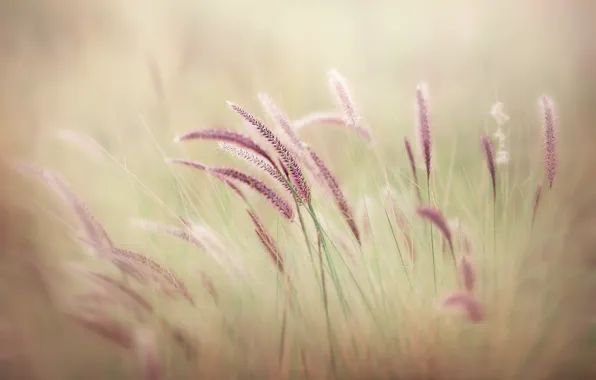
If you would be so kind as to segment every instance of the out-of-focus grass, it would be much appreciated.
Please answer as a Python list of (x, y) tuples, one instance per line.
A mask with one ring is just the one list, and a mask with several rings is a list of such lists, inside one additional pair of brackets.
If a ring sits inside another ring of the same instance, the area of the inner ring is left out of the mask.
[[(178, 146), (172, 143), (173, 136), (192, 128), (214, 124), (242, 128), (240, 121), (227, 108), (224, 100), (232, 100), (258, 111), (255, 93), (267, 90), (294, 119), (310, 111), (331, 109), (323, 78), (327, 68), (336, 67), (349, 79), (351, 89), (378, 142), (378, 152), (396, 177), (408, 169), (401, 143), (404, 134), (413, 134), (413, 88), (420, 79), (430, 82), (432, 118), (437, 150), (437, 169), (442, 177), (453, 166), (457, 179), (465, 176), (460, 167), (471, 167), (472, 189), (457, 181), (449, 193), (455, 205), (488, 184), (477, 139), (479, 130), (493, 131), (493, 123), (487, 111), (496, 99), (505, 103), (512, 120), (509, 126), (512, 153), (511, 182), (520, 184), (540, 178), (539, 125), (536, 97), (546, 91), (556, 99), (561, 117), (561, 167), (556, 195), (566, 214), (543, 230), (557, 236), (568, 233), (576, 203), (591, 201), (578, 190), (592, 185), (583, 170), (591, 158), (585, 142), (592, 120), (579, 101), (594, 79), (579, 80), (581, 46), (575, 41), (582, 36), (574, 20), (579, 4), (550, 2), (426, 1), (327, 2), (223, 1), (208, 3), (185, 1), (120, 2), (109, 1), (93, 6), (74, 1), (48, 1), (38, 4), (29, 1), (7, 2), (1, 7), (3, 40), (2, 112), (11, 131), (8, 145), (28, 146), (21, 156), (57, 170), (67, 178), (121, 245), (146, 250), (189, 278), (197, 268), (212, 269), (210, 262), (172, 239), (151, 237), (128, 226), (129, 218), (142, 217), (168, 222), (184, 212), (202, 220), (219, 233), (224, 241), (239, 241), (238, 251), (266, 265), (245, 222), (237, 199), (206, 176), (167, 166), (163, 161), (164, 156), (188, 156), (212, 163), (225, 160), (209, 143), (193, 142)], [(358, 192), (376, 190), (374, 162), (356, 136), (333, 127), (313, 128), (302, 136), (329, 161), (353, 200)], [(84, 131), (98, 140), (110, 155), (98, 161), (76, 147), (56, 139), (53, 133), (62, 128)], [(48, 224), (72, 223), (60, 209), (43, 201), (35, 204), (42, 211), (38, 219)], [(455, 210), (475, 221), (483, 209)], [(583, 251), (582, 242), (564, 241), (569, 252)], [(512, 205), (529, 204), (530, 189)], [(66, 244), (48, 236), (47, 246)], [(260, 300), (275, 299), (273, 293), (263, 293)], [(203, 320), (218, 319), (209, 309)], [(183, 309), (170, 312), (187, 318)]]

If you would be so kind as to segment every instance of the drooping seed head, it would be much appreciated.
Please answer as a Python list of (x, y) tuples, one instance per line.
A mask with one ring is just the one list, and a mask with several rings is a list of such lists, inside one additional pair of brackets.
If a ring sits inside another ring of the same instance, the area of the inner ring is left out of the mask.
[(550, 188), (552, 188), (555, 178), (557, 170), (558, 162), (556, 144), (557, 146), (557, 131), (556, 118), (554, 106), (552, 99), (547, 96), (542, 96), (540, 99), (540, 103), (542, 114), (542, 118), (544, 141), (544, 156), (545, 172)]
[(222, 245), (216, 240), (215, 236), (208, 234), (204, 227), (185, 223), (183, 227), (168, 225), (143, 219), (132, 219), (131, 224), (139, 228), (158, 233), (173, 236), (189, 243), (197, 247), (201, 250), (206, 253), (225, 270), (229, 270), (231, 265), (235, 270), (239, 270), (239, 265), (227, 255)]
[(259, 93), (258, 97), (263, 107), (273, 120), (278, 128), (280, 129), (291, 143), (294, 149), (299, 152), (303, 152), (303, 144), (301, 140), (297, 135), (295, 131), (292, 123), (285, 113), (281, 110), (269, 95), (265, 93)]
[(344, 78), (340, 75), (338, 71), (333, 69), (333, 70), (328, 71), (327, 76), (328, 82), (337, 107), (342, 111), (345, 122), (347, 126), (355, 129), (366, 141), (370, 141), (371, 139), (370, 131), (364, 125), (364, 120), (357, 110), (354, 102)]
[(74, 269), (79, 273), (101, 285), (107, 290), (113, 293), (115, 292), (132, 301), (139, 307), (148, 312), (153, 312), (153, 308), (149, 301), (135, 290), (128, 285), (114, 279), (104, 274), (77, 266), (70, 267)]
[(430, 178), (432, 154), (431, 128), (430, 124), (428, 102), (428, 87), (426, 83), (419, 83), (416, 88), (416, 111), (417, 129), (425, 164), (427, 178)]
[(485, 158), (487, 166), (491, 179), (492, 186), (493, 200), (496, 200), (496, 175), (495, 156), (493, 144), (489, 136), (484, 133), (481, 137), (481, 143)]
[[(18, 170), (35, 175), (42, 179), (51, 189), (55, 191), (62, 200), (69, 205), (76, 215), (83, 228), (87, 239), (93, 243), (93, 247), (108, 248), (113, 247), (113, 243), (107, 232), (101, 223), (96, 218), (85, 203), (81, 200), (66, 181), (61, 176), (46, 169), (40, 168), (34, 165), (24, 164), (19, 163), (15, 165)], [(100, 256), (105, 250), (99, 249), (94, 252)]]
[(133, 335), (131, 329), (127, 326), (113, 319), (102, 316), (94, 316), (96, 317), (85, 316), (75, 313), (66, 312), (65, 314), (73, 320), (73, 321), (87, 330), (92, 332), (98, 335), (124, 349), (129, 350), (133, 345)]
[(299, 130), (313, 125), (338, 125), (345, 126), (346, 122), (341, 113), (333, 111), (324, 112), (318, 111), (320, 112), (313, 112), (293, 121), (293, 125), (295, 130)]
[(182, 280), (169, 269), (158, 263), (154, 260), (143, 254), (126, 249), (114, 247), (107, 251), (112, 255), (114, 261), (125, 263), (133, 268), (144, 276), (148, 276), (166, 292), (173, 290), (187, 300), (191, 305), (195, 305), (194, 301), (188, 289)]
[(421, 217), (427, 220), (437, 227), (441, 232), (448, 243), (452, 254), (454, 250), (452, 238), (452, 233), (450, 228), (446, 220), (441, 211), (433, 207), (427, 206), (421, 206), (417, 208), (417, 214)]
[(211, 277), (204, 272), (200, 270), (199, 274), (201, 282), (204, 288), (209, 294), (212, 298), (215, 303), (218, 304), (219, 302), (219, 294), (215, 286)]
[(276, 167), (276, 163), (266, 151), (247, 135), (234, 131), (223, 129), (206, 129), (202, 130), (193, 130), (177, 137), (175, 140), (177, 142), (196, 139), (211, 140), (232, 144), (253, 152), (258, 156), (262, 157), (275, 167)]
[(471, 293), (474, 291), (476, 280), (476, 271), (474, 266), (467, 255), (463, 255), (460, 259), (459, 266), (459, 270), (461, 279), (466, 291)]
[(270, 164), (261, 157), (252, 153), (246, 149), (240, 148), (227, 143), (219, 143), (219, 147), (224, 151), (238, 158), (240, 158), (248, 162), (267, 173), (279, 183), (287, 190), (291, 193), (292, 191), (290, 185), (279, 170)]
[(359, 230), (354, 219), (353, 213), (339, 184), (336, 178), (324, 162), (313, 150), (309, 148), (310, 156), (317, 167), (321, 176), (325, 181), (329, 190), (330, 190), (339, 209), (343, 217), (359, 244), (361, 244), (361, 239)]
[(417, 196), (420, 202), (422, 200), (418, 181), (415, 158), (412, 147), (410, 142), (408, 138), (404, 136), (404, 143), (409, 162), (413, 177), (416, 190)]
[(131, 219), (131, 224), (136, 227), (155, 232), (159, 233), (173, 236), (190, 243), (194, 245), (203, 250), (205, 250), (205, 247), (201, 241), (197, 237), (192, 234), (188, 227), (182, 228), (168, 225), (143, 219)]
[(468, 320), (475, 323), (482, 322), (485, 318), (485, 313), (483, 308), (475, 296), (467, 292), (456, 292), (446, 297), (443, 301), (441, 305), (442, 308), (453, 307), (458, 307), (462, 309), (465, 313)]
[(196, 358), (197, 351), (199, 343), (184, 329), (180, 327), (172, 325), (164, 319), (160, 321), (162, 327), (185, 352), (187, 359), (192, 359)]
[(532, 216), (532, 225), (534, 224), (538, 209), (541, 200), (542, 190), (542, 184), (538, 184), (535, 194), (533, 209)]
[(261, 220), (253, 211), (247, 210), (255, 229), (255, 232), (260, 241), (268, 253), (281, 274), (285, 274), (284, 258), (279, 249), (274, 239), (265, 228)]
[(292, 221), (294, 216), (294, 211), (290, 204), (273, 190), (265, 184), (265, 183), (254, 177), (246, 174), (238, 170), (230, 168), (211, 168), (210, 171), (236, 181), (243, 183), (256, 191), (265, 197), (287, 220)]
[(90, 136), (84, 133), (78, 131), (67, 129), (62, 129), (56, 132), (56, 137), (65, 142), (80, 150), (90, 157), (95, 160), (99, 160), (103, 159), (104, 155), (104, 150), (98, 142)]
[(301, 168), (297, 161), (290, 151), (277, 137), (273, 132), (254, 116), (238, 105), (228, 102), (229, 106), (241, 116), (251, 125), (273, 146), (282, 162), (284, 167), (288, 170), (290, 179), (299, 197), (299, 200), (307, 204), (310, 203), (311, 196), (310, 192), (310, 188), (308, 184)]

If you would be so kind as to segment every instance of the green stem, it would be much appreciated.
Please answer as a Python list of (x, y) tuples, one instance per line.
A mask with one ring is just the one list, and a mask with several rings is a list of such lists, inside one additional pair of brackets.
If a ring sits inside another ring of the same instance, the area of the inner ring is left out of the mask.
[(386, 210), (385, 209), (385, 214), (389, 223), (392, 235), (397, 248), (404, 272), (410, 288), (412, 288), (412, 283), (408, 272), (406, 266), (401, 249), (396, 236), (393, 224), (392, 224), (389, 216)]
[[(323, 302), (325, 311), (329, 349), (331, 363), (332, 369), (335, 374), (336, 370), (336, 366), (334, 347), (333, 343), (333, 339), (329, 309), (327, 289), (326, 290), (325, 270), (323, 262), (323, 252), (320, 246), (318, 252), (321, 279), (323, 295)], [(322, 236), (320, 236), (321, 246), (324, 245)]]

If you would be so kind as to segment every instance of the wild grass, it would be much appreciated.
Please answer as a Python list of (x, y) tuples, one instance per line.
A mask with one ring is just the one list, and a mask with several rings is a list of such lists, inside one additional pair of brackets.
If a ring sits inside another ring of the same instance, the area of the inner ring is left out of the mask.
[[(411, 91), (418, 150), (410, 142), (415, 136), (384, 143), (399, 153), (401, 164), (384, 159), (373, 129), (359, 111), (345, 79), (334, 69), (327, 76), (336, 110), (289, 118), (268, 94), (258, 94), (271, 125), (242, 106), (228, 102), (231, 112), (238, 113), (242, 133), (226, 128), (203, 128), (172, 137), (179, 144), (212, 144), (240, 158), (231, 164), (204, 163), (198, 148), (197, 159), (164, 157), (169, 165), (182, 164), (194, 170), (172, 167), (182, 206), (168, 206), (173, 223), (152, 221), (130, 215), (148, 240), (154, 232), (189, 246), (178, 248), (165, 240), (148, 253), (123, 245), (111, 236), (111, 225), (104, 225), (62, 177), (47, 168), (21, 164), (17, 167), (48, 185), (71, 211), (80, 226), (71, 230), (73, 253), (61, 259), (63, 277), (52, 286), (54, 305), (85, 332), (111, 343), (126, 363), (135, 363), (134, 376), (145, 379), (178, 378), (284, 378), (491, 379), (546, 378), (574, 352), (565, 348), (576, 339), (569, 327), (571, 312), (560, 306), (564, 291), (564, 262), (555, 254), (545, 259), (543, 246), (536, 248), (536, 226), (556, 210), (549, 197), (556, 188), (557, 147), (556, 130), (558, 123), (551, 98), (540, 99), (544, 134), (535, 133), (536, 146), (544, 138), (544, 167), (533, 167), (522, 183), (510, 181), (509, 173), (515, 162), (497, 158), (492, 137), (485, 133), (471, 145), (447, 147), (434, 140), (431, 125), (442, 121), (433, 118), (430, 84), (421, 84)], [(359, 181), (334, 175), (335, 156), (312, 146), (300, 136), (303, 127), (324, 128), (317, 123), (344, 126), (344, 135), (358, 138), (372, 165), (368, 174), (348, 173)], [(215, 188), (223, 222), (215, 228), (196, 221), (204, 218), (193, 206), (191, 181), (205, 187), (212, 177), (224, 186)], [(465, 165), (444, 158), (450, 150), (465, 149), (478, 158)], [(502, 105), (493, 129), (498, 133), (507, 121)], [(119, 373), (117, 361), (106, 365), (106, 373)], [(425, 181), (420, 183), (417, 162), (423, 162)], [(494, 135), (500, 151), (507, 151), (500, 135)], [(90, 141), (68, 134), (70, 142)]]

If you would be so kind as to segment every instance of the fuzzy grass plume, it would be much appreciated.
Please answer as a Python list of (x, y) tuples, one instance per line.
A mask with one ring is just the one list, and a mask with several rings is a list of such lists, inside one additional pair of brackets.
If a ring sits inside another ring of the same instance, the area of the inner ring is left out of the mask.
[[(266, 93), (258, 96), (275, 128), (271, 128), (241, 106), (228, 103), (256, 137), (222, 128), (198, 129), (179, 135), (175, 141), (214, 141), (222, 150), (250, 164), (246, 170), (182, 158), (166, 160), (202, 171), (222, 182), (242, 198), (218, 203), (204, 197), (195, 206), (186, 191), (183, 172), (177, 199), (163, 209), (178, 221), (172, 224), (156, 222), (161, 214), (137, 218), (133, 226), (180, 239), (185, 249), (138, 240), (138, 247), (130, 248), (120, 240), (123, 234), (111, 235), (63, 179), (44, 168), (26, 167), (55, 191), (75, 216), (83, 235), (76, 242), (77, 275), (67, 278), (77, 284), (77, 291), (65, 291), (64, 314), (73, 325), (101, 338), (126, 359), (143, 379), (177, 378), (179, 372), (194, 378), (408, 378), (484, 378), (489, 370), (492, 378), (515, 378), (523, 373), (530, 362), (555, 367), (553, 357), (564, 357), (569, 338), (557, 324), (549, 325), (543, 314), (566, 311), (553, 309), (551, 270), (526, 252), (530, 231), (524, 227), (536, 218), (539, 193), (531, 200), (511, 196), (515, 209), (505, 212), (496, 194), (513, 194), (519, 184), (497, 179), (493, 147), (488, 136), (481, 135), (482, 151), (469, 150), (478, 156), (468, 165), (487, 166), (491, 180), (494, 209), (504, 221), (491, 237), (501, 243), (490, 250), (487, 231), (475, 184), (483, 182), (457, 166), (445, 176), (435, 170), (442, 153), (441, 138), (432, 139), (426, 84), (415, 88), (416, 126), (426, 175), (428, 198), (424, 204), (410, 139), (403, 137), (409, 171), (400, 174), (394, 162), (383, 162), (381, 153), (366, 151), (362, 155), (374, 154), (376, 170), (337, 177), (315, 148), (299, 132), (307, 126), (318, 124), (345, 125), (369, 139), (371, 135), (342, 76), (333, 69), (326, 77), (338, 110), (309, 114), (293, 121)], [(552, 101), (543, 100), (546, 177), (551, 187), (556, 174), (555, 123)], [(250, 191), (267, 200), (277, 213), (269, 216), (253, 205)], [(485, 275), (491, 265), (501, 286), (490, 299), (481, 290), (498, 281)], [(450, 257), (435, 256), (434, 247), (439, 238), (446, 244)], [(327, 192), (322, 194), (306, 180), (309, 173)], [(366, 200), (355, 217), (351, 205), (359, 199)], [(77, 256), (85, 247), (93, 248), (94, 257)], [(271, 272), (290, 286), (281, 290)], [(466, 219), (466, 230), (452, 220)], [(452, 321), (449, 309), (461, 313)], [(373, 174), (388, 173), (381, 181)], [(268, 145), (259, 145), (257, 138), (265, 139)], [(414, 196), (409, 189), (412, 183), (417, 188)], [(139, 207), (146, 214), (156, 210)], [(381, 140), (393, 148), (393, 140)], [(155, 258), (148, 245), (160, 254)], [(339, 159), (325, 152), (330, 161)], [(202, 220), (200, 227), (190, 221)], [(541, 185), (529, 183), (531, 190)]]

